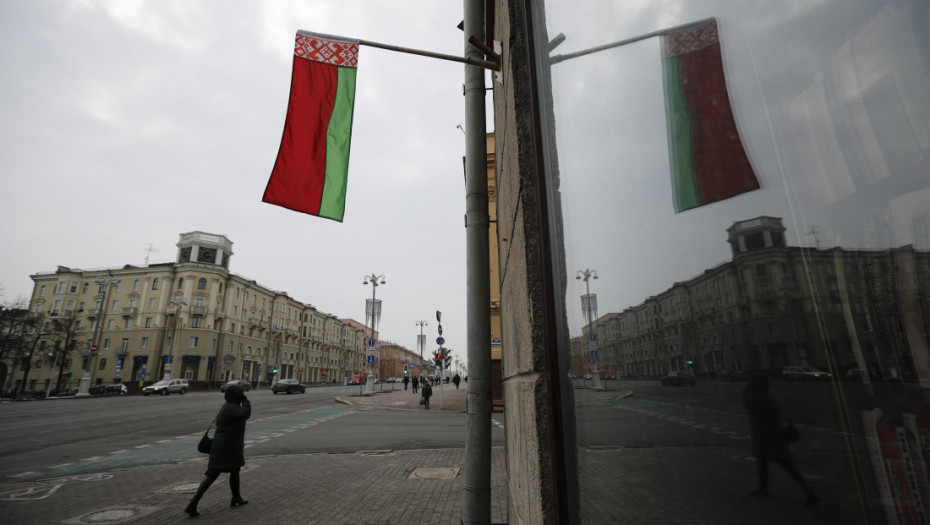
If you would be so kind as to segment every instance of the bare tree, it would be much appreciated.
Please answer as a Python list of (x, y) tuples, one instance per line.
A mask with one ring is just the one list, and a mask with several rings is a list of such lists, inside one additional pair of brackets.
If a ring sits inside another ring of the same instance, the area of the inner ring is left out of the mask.
[[(6, 358), (15, 363), (19, 363), (24, 371), (23, 382), (19, 391), (24, 391), (30, 367), (30, 361), (36, 347), (39, 343), (39, 328), (44, 318), (42, 314), (28, 311), (28, 299), (20, 297), (15, 302), (0, 306), (0, 358)], [(12, 368), (6, 381), (11, 382), (16, 367)]]
[[(58, 370), (58, 376), (54, 385), (56, 391), (61, 390), (65, 366), (69, 356), (76, 349), (78, 332), (75, 327), (76, 316), (73, 312), (67, 312), (66, 316), (52, 319), (48, 325), (44, 335), (45, 339), (53, 344), (47, 353)], [(46, 390), (46, 396), (50, 395), (52, 388), (51, 382)]]

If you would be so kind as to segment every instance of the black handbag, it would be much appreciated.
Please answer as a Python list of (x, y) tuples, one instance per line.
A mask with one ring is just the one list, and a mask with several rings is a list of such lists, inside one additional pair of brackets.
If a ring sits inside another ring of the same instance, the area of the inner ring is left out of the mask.
[(213, 438), (208, 435), (215, 421), (215, 419), (208, 428), (202, 437), (198, 444), (197, 449), (199, 453), (209, 454), (211, 450), (212, 446)]
[(789, 421), (784, 428), (785, 440), (789, 443), (797, 442), (800, 438), (799, 432), (795, 426), (791, 423)]

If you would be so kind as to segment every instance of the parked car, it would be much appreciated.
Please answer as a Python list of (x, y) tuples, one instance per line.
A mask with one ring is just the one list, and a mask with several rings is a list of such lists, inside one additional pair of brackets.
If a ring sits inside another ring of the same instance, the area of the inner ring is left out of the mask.
[(289, 394), (296, 392), (305, 393), (305, 386), (295, 379), (280, 379), (272, 388), (272, 393), (275, 394), (282, 392)]
[(854, 368), (851, 368), (846, 371), (844, 375), (846, 380), (851, 381), (862, 381), (864, 377), (868, 376), (869, 374), (867, 370)]
[(246, 391), (250, 391), (252, 388), (252, 384), (248, 380), (240, 379), (235, 379), (237, 380), (232, 380), (220, 386), (220, 392), (225, 393), (226, 389), (230, 386), (238, 386), (242, 387)]
[(367, 378), (364, 374), (355, 374), (352, 377), (351, 381), (350, 379), (350, 385), (359, 385), (366, 384)]
[(92, 395), (126, 395), (128, 391), (127, 387), (121, 383), (116, 383), (112, 384), (106, 384), (96, 385), (89, 388), (89, 393)]
[(828, 380), (832, 377), (830, 373), (810, 367), (802, 366), (785, 366), (782, 370), (782, 378), (788, 381), (793, 381), (798, 380), (802, 381), (823, 380)]
[(145, 397), (152, 394), (168, 395), (171, 393), (185, 394), (189, 389), (189, 385), (187, 379), (165, 379), (143, 388), (142, 392)]
[(748, 375), (746, 372), (739, 370), (722, 370), (716, 374), (716, 378), (720, 380), (731, 381), (744, 381), (748, 380)]
[(695, 386), (696, 382), (696, 378), (690, 371), (678, 370), (674, 370), (669, 372), (666, 376), (661, 379), (661, 384), (664, 386), (679, 386), (686, 385)]

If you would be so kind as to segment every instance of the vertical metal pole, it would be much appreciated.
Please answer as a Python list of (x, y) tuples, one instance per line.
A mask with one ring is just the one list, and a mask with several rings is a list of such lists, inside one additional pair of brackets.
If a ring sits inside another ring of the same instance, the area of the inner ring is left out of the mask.
[[(102, 329), (111, 285), (121, 282), (114, 279), (112, 275), (108, 274), (107, 276), (94, 281), (105, 288), (103, 301), (98, 311), (98, 319), (95, 325), (91, 344), (95, 346), (99, 344), (98, 337)], [(96, 358), (100, 351), (99, 347), (97, 351), (92, 355), (88, 355), (87, 366), (84, 374), (79, 383), (79, 391), (75, 397), (81, 397), (89, 395), (89, 391), (92, 381), (93, 371), (96, 364)]]
[[(492, 407), (490, 381), (491, 362), (490, 351), (490, 286), (489, 227), (485, 95), (485, 71), (479, 67), (466, 64), (464, 75), (466, 153), (465, 157), (466, 193), (467, 304), (467, 340), (468, 372), (467, 415), (462, 524), (489, 524), (491, 515), (490, 483), (491, 479), (491, 413)], [(465, 58), (484, 59), (482, 53), (467, 41), (473, 36), (481, 41), (485, 39), (485, 13), (483, 0), (464, 0), (464, 26)]]

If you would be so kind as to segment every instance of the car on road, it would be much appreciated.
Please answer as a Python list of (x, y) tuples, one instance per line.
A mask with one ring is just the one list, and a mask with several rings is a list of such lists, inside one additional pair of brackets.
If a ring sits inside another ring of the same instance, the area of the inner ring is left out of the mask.
[(744, 381), (748, 380), (749, 375), (745, 372), (740, 370), (720, 370), (716, 375), (717, 380), (731, 381), (735, 382), (738, 381)]
[(696, 378), (690, 371), (678, 370), (671, 370), (666, 376), (661, 379), (661, 384), (664, 386), (681, 386), (686, 385), (695, 386), (696, 382)]
[(785, 366), (782, 370), (782, 378), (788, 381), (803, 381), (828, 380), (833, 376), (830, 373), (810, 367), (804, 366)]
[(350, 385), (359, 385), (366, 384), (367, 379), (365, 375), (363, 374), (354, 374), (351, 380), (350, 381)]
[(152, 394), (168, 395), (171, 393), (185, 394), (189, 389), (189, 385), (187, 379), (165, 379), (143, 388), (142, 392), (144, 396), (148, 396)]
[(252, 388), (252, 384), (248, 380), (240, 379), (235, 379), (237, 380), (232, 380), (220, 386), (220, 392), (224, 394), (228, 387), (233, 386), (238, 386), (242, 387), (246, 391), (250, 391)]
[(305, 386), (295, 379), (280, 379), (272, 388), (272, 393), (275, 394), (282, 392), (289, 394), (297, 392), (301, 393), (305, 393)]

